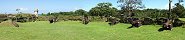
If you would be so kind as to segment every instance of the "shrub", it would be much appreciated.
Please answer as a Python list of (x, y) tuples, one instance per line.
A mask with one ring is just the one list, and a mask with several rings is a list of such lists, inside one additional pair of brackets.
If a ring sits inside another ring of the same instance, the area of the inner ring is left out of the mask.
[(157, 25), (161, 25), (167, 21), (167, 18), (161, 17), (160, 18), (156, 18), (155, 22)]
[(185, 24), (185, 21), (180, 20), (177, 18), (174, 20), (173, 27), (177, 27), (181, 26)]
[(0, 14), (0, 23), (9, 19), (7, 17), (5, 14)]
[(142, 24), (145, 25), (149, 25), (154, 24), (155, 20), (151, 19), (153, 18), (147, 17), (145, 18), (143, 18), (143, 20)]

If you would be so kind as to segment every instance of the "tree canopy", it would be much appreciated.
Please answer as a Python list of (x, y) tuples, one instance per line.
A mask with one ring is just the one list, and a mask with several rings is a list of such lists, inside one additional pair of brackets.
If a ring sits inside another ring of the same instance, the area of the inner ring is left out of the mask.
[(129, 16), (133, 15), (130, 13), (134, 11), (132, 10), (135, 10), (139, 8), (143, 8), (146, 7), (142, 4), (142, 0), (118, 0), (117, 2), (122, 4), (118, 6), (121, 7), (122, 10), (129, 13), (128, 16)]
[(86, 11), (82, 9), (79, 9), (75, 11), (75, 14), (79, 15), (83, 15), (88, 13)]
[(97, 4), (97, 6), (91, 9), (90, 9), (89, 13), (93, 16), (115, 16), (116, 13), (117, 15), (117, 9), (114, 7), (112, 7), (112, 4), (108, 2), (104, 3), (101, 3)]
[(185, 12), (185, 8), (183, 7), (184, 6), (179, 3), (176, 3), (174, 8), (172, 9), (172, 13), (175, 15), (180, 16), (178, 17), (185, 17), (184, 14), (185, 16), (185, 13), (182, 12)]

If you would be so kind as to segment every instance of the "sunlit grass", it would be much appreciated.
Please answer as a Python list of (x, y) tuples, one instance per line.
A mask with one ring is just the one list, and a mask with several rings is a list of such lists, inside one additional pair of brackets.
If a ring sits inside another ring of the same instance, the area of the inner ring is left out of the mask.
[(178, 18), (181, 20), (185, 21), (185, 18)]
[(20, 27), (18, 28), (11, 26), (6, 27), (2, 26), (0, 28), (0, 40), (185, 40), (185, 28), (179, 27), (175, 28), (171, 31), (167, 31), (159, 32), (157, 30), (162, 27), (159, 25), (146, 25), (139, 27), (141, 28), (136, 28), (126, 29), (131, 26), (130, 24), (126, 24), (120, 23), (116, 25), (112, 26), (110, 26), (105, 22), (91, 22), (87, 25), (84, 25), (78, 21), (63, 21), (52, 24), (48, 24), (50, 23), (46, 21), (38, 21), (36, 22), (31, 22), (23, 23), (19, 23)]

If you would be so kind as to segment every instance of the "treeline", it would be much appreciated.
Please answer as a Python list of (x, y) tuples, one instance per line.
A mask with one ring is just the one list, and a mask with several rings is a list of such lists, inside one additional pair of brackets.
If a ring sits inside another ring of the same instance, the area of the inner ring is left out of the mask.
[[(50, 15), (57, 16), (61, 16), (65, 15), (72, 16), (81, 16), (85, 15), (94, 16), (101, 16), (105, 17), (107, 16), (111, 16), (120, 17), (118, 16), (123, 15), (127, 16), (129, 14), (126, 12), (122, 12), (122, 10), (116, 10), (115, 13), (109, 13), (109, 11), (106, 15), (106, 13), (102, 14), (104, 13), (100, 14), (95, 12), (94, 13), (88, 12), (84, 10), (82, 11), (78, 11), (78, 10), (74, 12), (70, 11), (72, 12), (57, 12), (53, 13), (41, 14), (44, 16), (52, 16)], [(167, 17), (168, 15), (167, 16), (168, 10), (162, 9), (145, 9), (143, 10), (135, 10), (133, 13), (134, 16), (132, 17), (149, 17), (153, 18), (160, 17)], [(185, 16), (180, 16), (182, 18)], [(183, 15), (185, 14), (184, 12)], [(82, 10), (81, 8), (80, 10)]]
[(175, 25), (181, 26), (184, 22), (178, 19), (179, 18), (185, 18), (185, 10), (183, 6), (181, 4), (177, 3), (176, 3), (174, 8), (170, 9), (172, 10), (170, 13), (168, 9), (141, 9), (143, 10), (139, 9), (135, 9), (129, 10), (125, 8), (123, 8), (120, 10), (116, 9), (118, 8), (113, 7), (111, 3), (100, 3), (98, 4), (97, 5), (97, 6), (92, 8), (88, 11), (86, 11), (82, 9), (76, 10), (77, 11), (65, 12), (60, 12), (50, 13), (44, 14), (42, 15), (48, 16), (52, 16), (59, 17), (59, 19), (64, 20), (70, 20), (81, 21), (80, 17), (81, 19), (84, 15), (88, 15), (89, 16), (91, 20), (89, 21), (103, 21), (103, 22), (107, 21), (109, 17), (114, 17), (118, 19), (120, 21), (118, 22), (125, 23), (130, 23), (129, 21), (130, 17), (132, 20), (132, 18), (142, 20), (141, 22), (145, 25), (156, 24), (162, 25), (165, 21), (164, 20), (169, 18), (174, 20), (174, 24), (172, 25), (177, 26)]
[[(124, 21), (125, 18), (129, 16), (129, 14), (128, 10), (123, 8), (120, 10), (116, 9), (118, 8), (113, 7), (111, 3), (105, 2), (107, 3), (101, 3), (97, 4), (97, 6), (92, 8), (88, 11), (86, 11), (82, 9), (76, 10), (77, 11), (63, 12), (58, 12), (50, 13), (50, 12), (46, 14), (40, 14), (42, 15), (38, 17), (37, 20), (40, 21), (46, 21), (51, 17), (58, 17), (59, 19), (59, 20), (63, 21), (72, 20), (77, 21), (81, 21), (81, 19), (84, 15), (88, 15), (90, 17), (91, 21), (103, 21), (107, 20), (107, 17), (111, 17), (109, 16), (118, 18), (123, 21)], [(144, 18), (148, 18), (155, 19), (164, 17), (165, 18), (169, 17), (184, 18), (185, 16), (185, 10), (183, 6), (181, 4), (177, 3), (173, 9), (172, 7), (172, 13), (169, 13), (169, 11), (164, 9), (145, 9), (139, 10), (141, 9), (135, 9), (131, 10), (132, 17), (136, 18), (140, 18), (140, 19)], [(19, 14), (17, 15), (16, 16), (16, 17), (22, 19), (26, 20), (33, 19), (34, 19), (35, 21), (34, 16), (30, 16), (33, 14)]]
[[(112, 16), (117, 17), (121, 15), (123, 15), (128, 16), (129, 12), (128, 14), (127, 10), (123, 9), (119, 10), (116, 8), (111, 6), (113, 5), (110, 3), (100, 3), (98, 4), (97, 5), (97, 6), (92, 8), (88, 11), (86, 11), (82, 9), (80, 9), (75, 11), (65, 12), (58, 12), (52, 13), (42, 14), (46, 16), (52, 15), (57, 16), (61, 15), (65, 15), (80, 16), (86, 15), (93, 16), (98, 16), (103, 17)], [(149, 17), (153, 18), (162, 17), (168, 17), (169, 13), (169, 11), (165, 9), (142, 9), (144, 10), (134, 9), (136, 10), (132, 10), (132, 15), (134, 15), (134, 17)], [(173, 16), (183, 18), (185, 17), (185, 10), (183, 6), (181, 4), (177, 3), (176, 5), (175, 3), (175, 7), (172, 9), (172, 13), (170, 14), (171, 18)]]

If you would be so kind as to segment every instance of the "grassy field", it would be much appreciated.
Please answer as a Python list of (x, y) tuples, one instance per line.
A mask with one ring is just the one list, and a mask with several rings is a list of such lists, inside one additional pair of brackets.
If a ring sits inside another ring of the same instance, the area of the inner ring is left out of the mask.
[(105, 22), (91, 22), (87, 25), (84, 25), (77, 21), (63, 21), (52, 24), (48, 24), (50, 23), (46, 21), (37, 21), (37, 22), (19, 23), (20, 27), (18, 28), (11, 26), (2, 26), (3, 24), (0, 25), (0, 40), (185, 40), (185, 28), (179, 27), (174, 28), (172, 31), (168, 31), (158, 32), (157, 30), (162, 27), (159, 25), (146, 25), (139, 27), (141, 28), (136, 28), (126, 29), (132, 25), (128, 24), (124, 24), (120, 23), (116, 25), (112, 26), (110, 26)]

